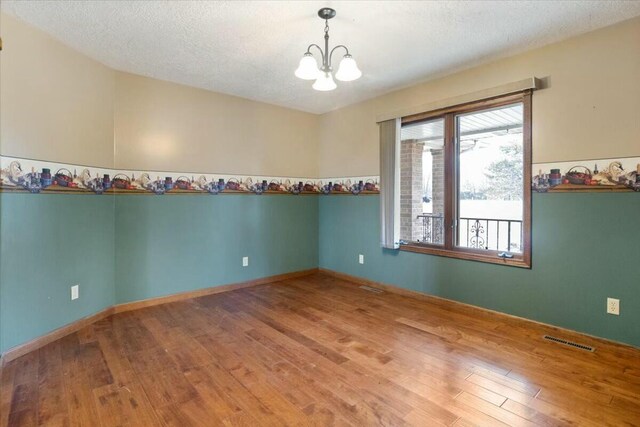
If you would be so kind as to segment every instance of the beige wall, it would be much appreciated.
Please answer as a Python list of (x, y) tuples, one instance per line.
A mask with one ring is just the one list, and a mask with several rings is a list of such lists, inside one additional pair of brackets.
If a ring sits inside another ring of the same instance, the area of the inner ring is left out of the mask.
[(0, 30), (5, 47), (0, 56), (0, 154), (53, 161), (119, 168), (320, 177), (369, 175), (379, 173), (377, 115), (485, 89), (532, 76), (548, 77), (549, 87), (534, 94), (533, 114), (534, 162), (550, 162), (640, 155), (640, 18), (589, 33), (566, 41), (395, 92), (320, 116), (124, 73), (114, 71), (61, 44), (49, 36), (4, 14), (0, 14)]
[(4, 47), (0, 55), (1, 89), (0, 155), (106, 167), (194, 172), (206, 172), (313, 177), (317, 176), (317, 145), (319, 116), (258, 102), (115, 71), (67, 47), (46, 34), (5, 14), (1, 14), (0, 29)]
[(115, 83), (113, 71), (56, 41), (47, 35), (5, 14), (0, 14), (0, 34), (3, 40), (3, 49), (0, 55), (0, 151), (2, 155), (105, 167), (113, 166), (113, 99)]
[(545, 162), (636, 156), (640, 156), (640, 17), (539, 49), (395, 92), (323, 115), (321, 121), (319, 148), (319, 177), (378, 174), (379, 170), (378, 133), (375, 116), (485, 89), (529, 77), (548, 77), (549, 87), (533, 94), (533, 160), (538, 163)]
[(286, 176), (317, 177), (317, 145), (319, 116), (226, 95), (125, 73), (118, 72), (116, 79), (115, 118), (115, 163), (118, 168), (154, 170), (178, 170), (200, 172), (238, 173)]

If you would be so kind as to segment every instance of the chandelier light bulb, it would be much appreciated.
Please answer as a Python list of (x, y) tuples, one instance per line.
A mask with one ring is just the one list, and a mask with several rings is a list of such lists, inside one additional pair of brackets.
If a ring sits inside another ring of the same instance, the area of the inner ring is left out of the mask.
[(295, 72), (295, 76), (301, 79), (306, 80), (313, 80), (318, 78), (319, 72), (317, 61), (311, 53), (305, 53), (300, 61), (299, 65)]
[(333, 77), (330, 71), (321, 71), (312, 87), (318, 91), (330, 91), (336, 89), (337, 86), (333, 79)]
[(346, 82), (356, 80), (362, 76), (362, 72), (358, 67), (355, 61), (350, 54), (345, 54), (339, 65), (339, 68), (335, 76), (338, 80)]

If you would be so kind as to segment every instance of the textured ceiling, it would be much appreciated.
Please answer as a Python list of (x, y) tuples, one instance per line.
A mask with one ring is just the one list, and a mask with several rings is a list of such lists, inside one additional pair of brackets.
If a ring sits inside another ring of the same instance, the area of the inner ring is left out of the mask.
[[(116, 69), (315, 113), (322, 113), (379, 95), (411, 84), (553, 42), (640, 15), (640, 1), (424, 1), (311, 1), (289, 2), (267, 1), (22, 1), (2, 0), (2, 10), (45, 31), (64, 43), (101, 62)], [(330, 21), (331, 44), (346, 44), (364, 73), (362, 79), (348, 83), (339, 82), (334, 92), (320, 93), (313, 90), (310, 82), (297, 79), (292, 73), (309, 43), (322, 43), (324, 22), (317, 17), (316, 11), (324, 5), (337, 9), (337, 17)]]

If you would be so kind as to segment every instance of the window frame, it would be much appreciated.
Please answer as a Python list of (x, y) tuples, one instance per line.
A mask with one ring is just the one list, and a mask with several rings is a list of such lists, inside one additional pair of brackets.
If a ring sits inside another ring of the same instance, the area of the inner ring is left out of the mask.
[[(436, 245), (413, 242), (400, 244), (400, 250), (454, 258), (527, 268), (531, 268), (531, 221), (532, 133), (531, 112), (532, 108), (532, 89), (515, 93), (503, 95), (403, 117), (401, 121), (402, 126), (432, 119), (444, 118), (445, 135), (444, 182), (444, 245)], [(456, 116), (508, 105), (522, 103), (523, 107), (523, 187), (522, 254), (513, 253), (513, 258), (501, 258), (498, 254), (505, 251), (475, 249), (456, 246), (457, 232), (459, 175), (458, 158), (456, 151)]]

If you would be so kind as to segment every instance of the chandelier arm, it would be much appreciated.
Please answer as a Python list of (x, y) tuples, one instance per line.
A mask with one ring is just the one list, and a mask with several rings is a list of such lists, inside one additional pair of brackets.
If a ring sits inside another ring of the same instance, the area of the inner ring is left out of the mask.
[(324, 65), (325, 61), (325, 54), (322, 49), (321, 47), (316, 44), (312, 44), (308, 46), (307, 53), (311, 53), (310, 51), (312, 47), (313, 47), (317, 48), (320, 52), (323, 65)]
[(337, 45), (331, 50), (328, 56), (328, 64), (331, 68), (332, 58), (332, 56), (335, 50), (339, 48), (344, 48), (346, 52), (347, 55), (349, 55), (349, 51), (347, 47), (343, 45)]

